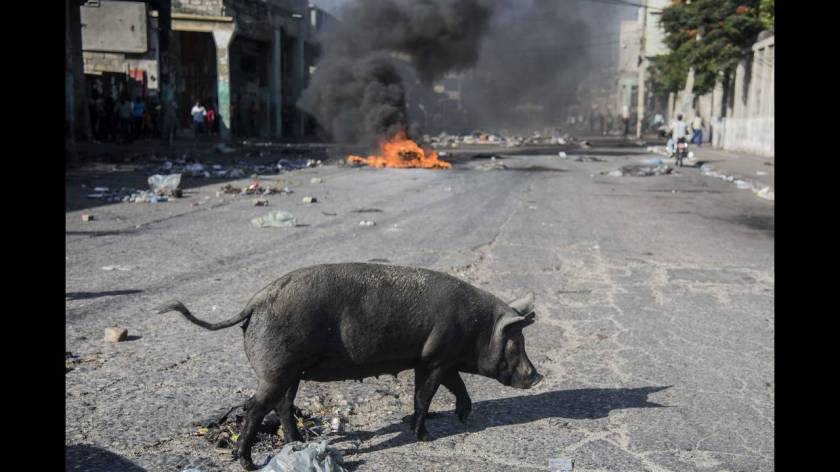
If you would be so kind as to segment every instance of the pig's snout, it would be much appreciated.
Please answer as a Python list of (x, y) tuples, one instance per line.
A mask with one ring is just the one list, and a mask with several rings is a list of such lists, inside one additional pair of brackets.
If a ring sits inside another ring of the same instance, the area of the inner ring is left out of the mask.
[(536, 385), (543, 380), (544, 376), (539, 374), (532, 366), (529, 374), (525, 375), (518, 376), (514, 376), (510, 385), (515, 388), (528, 389)]

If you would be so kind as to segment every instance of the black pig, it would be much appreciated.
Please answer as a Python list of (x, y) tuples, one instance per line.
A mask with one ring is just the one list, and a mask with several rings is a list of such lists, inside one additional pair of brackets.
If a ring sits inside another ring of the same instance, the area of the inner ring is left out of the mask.
[(248, 402), (247, 412), (238, 449), (241, 464), (247, 470), (254, 470), (251, 449), (257, 427), (272, 408), (280, 415), (286, 441), (302, 440), (293, 419), (293, 402), (301, 380), (326, 381), (359, 379), (385, 374), (397, 375), (401, 371), (413, 368), (415, 373), (414, 413), (412, 427), (417, 439), (425, 441), (431, 439), (424, 425), (432, 399), (441, 383), (455, 395), (458, 418), (464, 423), (471, 410), (471, 401), (459, 372), (483, 375), (515, 388), (528, 389), (542, 379), (527, 357), (522, 329), (534, 322), (533, 294), (508, 304), (489, 293), (449, 275), (424, 269), (360, 263), (320, 265), (296, 270), (280, 278), (257, 293), (240, 313), (227, 321), (211, 323), (195, 318), (182, 303), (175, 301), (165, 304), (158, 312), (178, 311), (192, 322), (210, 330), (227, 328), (242, 322), (246, 355), (259, 380), (257, 392)]

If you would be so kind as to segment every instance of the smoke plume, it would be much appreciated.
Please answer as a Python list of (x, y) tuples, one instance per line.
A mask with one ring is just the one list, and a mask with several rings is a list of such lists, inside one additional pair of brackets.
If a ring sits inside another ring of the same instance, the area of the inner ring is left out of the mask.
[(427, 86), (448, 72), (465, 70), (475, 65), (478, 60), (483, 37), (491, 15), (491, 9), (481, 0), (353, 0), (344, 5), (341, 15), (342, 24), (323, 41), (325, 50), (310, 83), (298, 105), (315, 118), (337, 141), (358, 142), (392, 134), (409, 128), (406, 107), (406, 88), (400, 73), (399, 61), (407, 61), (420, 81)]
[[(480, 58), (473, 70), (461, 78), (461, 105), (468, 115), (466, 119), (473, 128), (498, 130), (505, 129), (520, 131), (561, 124), (563, 116), (570, 111), (586, 114), (592, 102), (588, 94), (608, 87), (613, 75), (608, 69), (618, 63), (619, 38), (617, 32), (620, 19), (634, 19), (635, 8), (577, 0), (495, 0), (493, 4), (494, 14), (481, 50)], [(446, 125), (447, 113), (435, 122)]]

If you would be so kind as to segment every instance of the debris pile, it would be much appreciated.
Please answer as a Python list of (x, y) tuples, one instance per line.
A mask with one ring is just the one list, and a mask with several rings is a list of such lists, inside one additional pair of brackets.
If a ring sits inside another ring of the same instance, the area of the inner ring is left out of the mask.
[(161, 163), (151, 164), (147, 170), (156, 173), (177, 173), (196, 178), (241, 178), (253, 174), (274, 174), (308, 168), (321, 167), (322, 160), (299, 158), (294, 159), (284, 158), (280, 159), (273, 165), (250, 164), (242, 161), (237, 161), (231, 165), (225, 166), (221, 164), (205, 165), (199, 162), (189, 162), (185, 155), (175, 160), (165, 160)]
[(721, 179), (735, 184), (739, 189), (745, 190), (749, 190), (761, 198), (773, 201), (774, 199), (774, 191), (768, 186), (756, 181), (750, 181), (736, 178), (735, 176), (724, 174), (715, 170), (706, 164), (701, 166), (701, 172), (707, 176)]
[(475, 131), (464, 135), (450, 134), (443, 132), (435, 136), (425, 135), (423, 140), (436, 148), (458, 148), (462, 145), (484, 145), (488, 144), (501, 145), (508, 147), (519, 147), (527, 145), (563, 145), (575, 143), (577, 139), (567, 134), (560, 135), (559, 130), (551, 131), (535, 132), (530, 135), (512, 135), (507, 133), (503, 135), (482, 131)]
[(631, 164), (621, 167), (620, 169), (601, 173), (603, 175), (607, 175), (616, 177), (629, 176), (645, 177), (649, 176), (666, 175), (671, 174), (673, 170), (672, 168), (665, 164), (656, 165), (650, 164)]
[[(353, 408), (348, 402), (339, 400), (339, 404), (344, 403), (343, 407), (330, 408), (323, 404), (324, 398), (316, 395), (312, 400), (304, 400), (304, 409), (294, 407), (293, 415), (298, 430), (307, 442), (315, 440), (323, 442), (329, 435), (342, 432), (344, 424), (348, 422), (349, 415), (353, 413)], [(221, 414), (193, 423), (194, 429), (190, 436), (202, 437), (220, 450), (234, 451), (241, 432), (246, 414), (245, 405), (238, 405)], [(266, 416), (258, 428), (256, 440), (254, 444), (254, 453), (269, 453), (284, 445), (283, 434), (280, 418), (275, 411)], [(300, 445), (299, 441), (285, 444), (285, 446)]]
[(336, 448), (330, 445), (326, 439), (317, 443), (305, 443), (296, 442), (285, 445), (280, 452), (271, 459), (260, 471), (265, 472), (287, 472), (308, 471), (331, 472), (344, 472), (345, 470), (341, 465), (343, 461), (342, 453)]

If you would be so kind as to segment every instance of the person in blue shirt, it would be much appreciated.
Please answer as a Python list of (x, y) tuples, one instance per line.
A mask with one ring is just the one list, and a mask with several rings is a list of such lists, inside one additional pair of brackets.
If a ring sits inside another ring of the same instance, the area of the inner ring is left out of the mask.
[(136, 97), (133, 105), (131, 114), (134, 131), (134, 135), (135, 139), (141, 137), (144, 132), (144, 126), (145, 104), (142, 98), (140, 96)]

